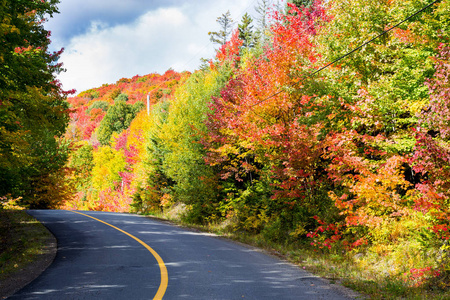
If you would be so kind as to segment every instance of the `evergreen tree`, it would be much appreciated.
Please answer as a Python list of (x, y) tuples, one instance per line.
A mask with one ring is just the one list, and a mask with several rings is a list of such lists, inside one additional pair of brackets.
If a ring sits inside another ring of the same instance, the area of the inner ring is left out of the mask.
[[(314, 0), (287, 0), (289, 1), (286, 3), (290, 3), (294, 5), (300, 9), (307, 8), (312, 9), (312, 5), (314, 2)], [(287, 5), (286, 8), (286, 14), (289, 14), (290, 9)], [(294, 13), (295, 16), (298, 13)]]
[(255, 41), (257, 41), (259, 45), (264, 45), (268, 39), (268, 33), (269, 23), (267, 18), (269, 10), (270, 0), (260, 0), (255, 8), (256, 13), (257, 12), (258, 16), (256, 20), (257, 25), (255, 35)]
[(103, 145), (108, 145), (110, 141), (111, 137), (114, 132), (119, 133), (124, 130), (128, 128), (133, 120), (137, 114), (144, 106), (142, 102), (137, 102), (132, 105), (128, 104), (124, 101), (119, 101), (108, 109), (108, 110), (105, 116), (101, 122), (97, 130), (98, 138), (99, 142)]
[(300, 8), (303, 7), (308, 7), (315, 1), (313, 0), (290, 0), (287, 2), (291, 3)]
[(254, 47), (254, 38), (255, 40), (254, 34), (252, 30), (253, 29), (253, 25), (251, 25), (253, 21), (253, 20), (248, 13), (244, 13), (246, 14), (242, 17), (241, 24), (238, 25), (239, 34), (239, 38), (243, 41), (243, 45), (241, 45), (245, 48), (249, 48)]
[(225, 12), (227, 13), (222, 14), (222, 16), (217, 18), (216, 22), (220, 24), (221, 30), (217, 32), (208, 32), (209, 37), (210, 35), (210, 40), (214, 43), (221, 45), (224, 45), (227, 41), (231, 33), (233, 24), (234, 24), (230, 11)]

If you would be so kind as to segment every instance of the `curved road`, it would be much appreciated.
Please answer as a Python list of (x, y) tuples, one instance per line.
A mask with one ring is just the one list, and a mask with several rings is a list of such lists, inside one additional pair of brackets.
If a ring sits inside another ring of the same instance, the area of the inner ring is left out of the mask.
[[(70, 211), (44, 210), (33, 210), (28, 212), (42, 222), (54, 234), (58, 241), (58, 253), (52, 265), (37, 279), (15, 294), (9, 299), (156, 299), (159, 294), (166, 299), (330, 299), (336, 300), (351, 299), (333, 286), (292, 265), (248, 247), (202, 233), (193, 232), (137, 215), (100, 212), (82, 212), (82, 214)], [(168, 281), (164, 280), (164, 271), (167, 270)]]

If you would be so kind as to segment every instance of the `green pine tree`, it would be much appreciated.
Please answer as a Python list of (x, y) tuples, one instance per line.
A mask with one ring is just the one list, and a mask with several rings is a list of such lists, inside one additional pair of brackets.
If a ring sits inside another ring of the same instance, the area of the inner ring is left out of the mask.
[(270, 4), (270, 0), (260, 0), (255, 8), (255, 12), (256, 11), (258, 15), (256, 19), (256, 25), (257, 25), (255, 33), (255, 40), (256, 44), (261, 46), (262, 45), (266, 44), (268, 40), (268, 32), (269, 28), (268, 15)]
[(108, 145), (110, 141), (112, 134), (115, 132), (119, 133), (124, 130), (128, 128), (136, 115), (144, 106), (142, 102), (136, 102), (135, 104), (131, 105), (122, 100), (123, 101), (118, 101), (112, 106), (108, 110), (105, 116), (98, 127), (97, 132), (99, 142), (103, 145)]
[(253, 29), (253, 25), (251, 25), (253, 21), (253, 20), (248, 13), (245, 13), (243, 17), (242, 16), (241, 24), (238, 25), (239, 34), (239, 38), (244, 41), (242, 47), (246, 48), (250, 48), (254, 47), (255, 43), (255, 39), (254, 34), (252, 30)]

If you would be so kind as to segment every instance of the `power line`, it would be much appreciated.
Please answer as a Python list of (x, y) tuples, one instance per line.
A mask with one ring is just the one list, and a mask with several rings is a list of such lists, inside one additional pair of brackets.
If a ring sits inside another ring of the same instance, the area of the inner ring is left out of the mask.
[[(388, 29), (384, 31), (380, 34), (369, 40), (360, 45), (349, 52), (343, 55), (331, 62), (317, 70), (306, 76), (311, 77), (316, 74), (320, 72), (330, 66), (352, 54), (382, 36), (386, 34), (395, 28), (399, 26), (410, 19), (421, 13), (433, 5), (442, 0), (436, 0), (421, 9)], [(251, 108), (264, 102), (265, 102), (274, 97), (282, 92), (282, 90), (279, 91), (252, 105), (249, 107)], [(298, 82), (294, 84), (291, 86), (293, 87), (297, 86), (300, 83)]]

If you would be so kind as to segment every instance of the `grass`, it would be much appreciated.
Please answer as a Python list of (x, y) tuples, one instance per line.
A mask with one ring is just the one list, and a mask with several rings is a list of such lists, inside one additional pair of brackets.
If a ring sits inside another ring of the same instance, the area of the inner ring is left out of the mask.
[(14, 273), (22, 269), (30, 263), (36, 260), (39, 255), (43, 254), (44, 248), (48, 240), (50, 234), (44, 226), (32, 217), (22, 210), (12, 210), (0, 209), (0, 281), (9, 277)]
[[(450, 299), (450, 291), (443, 289), (428, 287), (411, 287), (394, 275), (390, 275), (384, 268), (376, 268), (374, 261), (370, 261), (374, 267), (363, 266), (358, 262), (367, 258), (365, 255), (359, 257), (354, 253), (338, 253), (325, 251), (321, 252), (304, 242), (285, 244), (275, 243), (265, 240), (259, 235), (250, 235), (237, 232), (231, 234), (232, 239), (263, 248), (274, 253), (291, 262), (296, 264), (309, 271), (324, 278), (329, 279), (331, 283), (339, 283), (373, 299)], [(376, 257), (379, 261), (383, 261), (384, 257)]]

